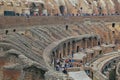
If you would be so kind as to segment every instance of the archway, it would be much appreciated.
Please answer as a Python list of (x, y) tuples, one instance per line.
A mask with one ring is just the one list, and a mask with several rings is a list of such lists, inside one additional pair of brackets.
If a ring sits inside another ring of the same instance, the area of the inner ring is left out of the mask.
[(37, 15), (42, 15), (44, 7), (44, 4), (42, 3), (36, 3), (32, 2), (30, 5), (30, 14), (32, 15), (39, 16)]
[(81, 47), (77, 46), (77, 52), (79, 52), (79, 48)]
[(92, 47), (92, 36), (91, 38), (90, 36), (89, 41), (87, 44), (89, 45), (87, 45), (89, 49), (90, 48)]
[(115, 27), (115, 23), (112, 23), (112, 27), (114, 28)]
[(100, 46), (101, 45), (99, 40), (98, 42), (98, 46)]
[(75, 41), (72, 41), (72, 53), (76, 52), (75, 51)]
[(59, 7), (60, 12), (63, 16), (64, 14), (65, 8), (66, 7), (62, 5), (60, 6)]
[(85, 48), (85, 38), (83, 38), (82, 41), (82, 46), (84, 50)]
[(39, 12), (38, 11), (39, 15), (40, 15), (44, 14), (43, 13), (44, 8), (45, 10), (44, 4), (40, 3), (38, 6)]
[(24, 79), (27, 80), (29, 79), (27, 78), (34, 80), (43, 80), (44, 79), (45, 71), (41, 69), (36, 67), (37, 66), (32, 65), (27, 67), (26, 67), (23, 69), (24, 73)]
[(63, 48), (63, 57), (67, 56), (66, 55), (66, 43), (64, 43)]
[(67, 52), (69, 56), (70, 52), (70, 41), (68, 44), (68, 52)]

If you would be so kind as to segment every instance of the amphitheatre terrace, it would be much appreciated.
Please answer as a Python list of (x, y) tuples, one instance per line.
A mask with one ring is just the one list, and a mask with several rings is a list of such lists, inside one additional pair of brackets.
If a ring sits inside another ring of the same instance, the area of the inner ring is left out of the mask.
[(0, 80), (120, 80), (120, 25), (120, 17), (119, 15), (117, 16), (82, 16), (76, 17), (78, 16), (67, 17), (61, 16), (63, 17), (51, 16), (33, 16), (27, 17), (23, 16), (21, 17), (17, 16), (11, 17), (7, 16), (7, 17), (0, 16)]

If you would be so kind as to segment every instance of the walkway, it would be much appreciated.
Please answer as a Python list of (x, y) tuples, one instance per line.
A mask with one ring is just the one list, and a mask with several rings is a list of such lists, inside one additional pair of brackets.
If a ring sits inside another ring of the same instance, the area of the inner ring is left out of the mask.
[(120, 56), (119, 52), (110, 52), (112, 53), (107, 53), (102, 56), (104, 57), (101, 57), (92, 63), (90, 64), (93, 65), (92, 69), (96, 71), (101, 71), (102, 67), (109, 61), (117, 57), (120, 57)]
[(79, 71), (77, 72), (70, 72), (68, 73), (70, 77), (71, 77), (75, 80), (91, 80), (93, 79), (89, 78), (85, 72), (86, 71)]

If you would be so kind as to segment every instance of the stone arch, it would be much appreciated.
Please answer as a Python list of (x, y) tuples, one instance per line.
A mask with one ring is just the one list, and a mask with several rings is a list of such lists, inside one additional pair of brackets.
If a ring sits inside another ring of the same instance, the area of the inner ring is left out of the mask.
[(60, 60), (62, 58), (62, 54), (60, 52)]
[(115, 27), (115, 23), (112, 23), (112, 27), (114, 28)]
[(92, 47), (92, 37), (89, 37), (88, 39), (89, 41), (87, 45), (89, 49), (90, 48)]
[(7, 35), (9, 31), (10, 30), (5, 30), (5, 34)]
[(59, 9), (61, 14), (64, 15), (65, 10), (65, 6), (61, 5), (60, 4)]
[(5, 56), (9, 64), (10, 63), (14, 63), (15, 64), (20, 62), (18, 55), (19, 54), (13, 53), (7, 53)]
[(13, 32), (16, 32), (16, 29), (13, 29)]
[(76, 52), (75, 51), (75, 40), (73, 40), (72, 43), (72, 53)]
[(51, 56), (52, 59), (51, 64), (53, 64), (55, 68), (56, 62), (56, 55), (54, 51), (52, 53), (52, 58)]
[(68, 46), (66, 47), (68, 47), (67, 52), (69, 56), (70, 53), (70, 42), (68, 42)]
[(40, 3), (39, 8), (39, 14), (42, 14), (43, 13), (43, 9), (45, 9), (45, 8), (44, 4)]
[(85, 38), (83, 38), (82, 41), (82, 46), (84, 50), (85, 48)]
[(4, 40), (0, 42), (0, 49), (1, 47), (3, 51), (7, 51), (11, 49), (19, 50), (19, 48), (11, 43), (11, 42)]
[(37, 66), (32, 65), (27, 67), (26, 67), (23, 69), (24, 73), (24, 79), (27, 80), (31, 79), (34, 80), (40, 80), (44, 79), (45, 71), (41, 69), (36, 67)]
[(79, 52), (80, 48), (81, 47), (77, 46), (77, 52)]
[(55, 52), (53, 50), (52, 55), (54, 57), (56, 57)]
[(30, 12), (31, 15), (36, 15), (34, 14), (38, 15), (41, 15), (43, 13), (43, 9), (45, 9), (45, 7), (43, 3), (37, 3), (37, 4), (33, 2), (30, 4), (30, 9), (31, 7)]
[(59, 58), (60, 57), (57, 49), (56, 51), (56, 57)]
[(93, 40), (93, 46), (97, 46), (98, 43), (97, 38), (98, 37), (94, 37)]
[(102, 45), (101, 44), (100, 40), (98, 40), (98, 46)]
[(66, 43), (64, 43), (63, 46), (63, 57), (67, 56), (66, 55)]

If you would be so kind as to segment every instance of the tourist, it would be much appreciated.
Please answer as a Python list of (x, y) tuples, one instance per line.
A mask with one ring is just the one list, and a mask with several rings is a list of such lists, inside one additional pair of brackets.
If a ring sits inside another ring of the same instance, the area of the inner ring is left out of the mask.
[(74, 57), (74, 53), (72, 53), (72, 59)]
[(60, 67), (57, 63), (56, 67), (56, 71), (60, 71)]
[(65, 74), (69, 74), (68, 73), (66, 69), (65, 67), (63, 71), (61, 71)]

